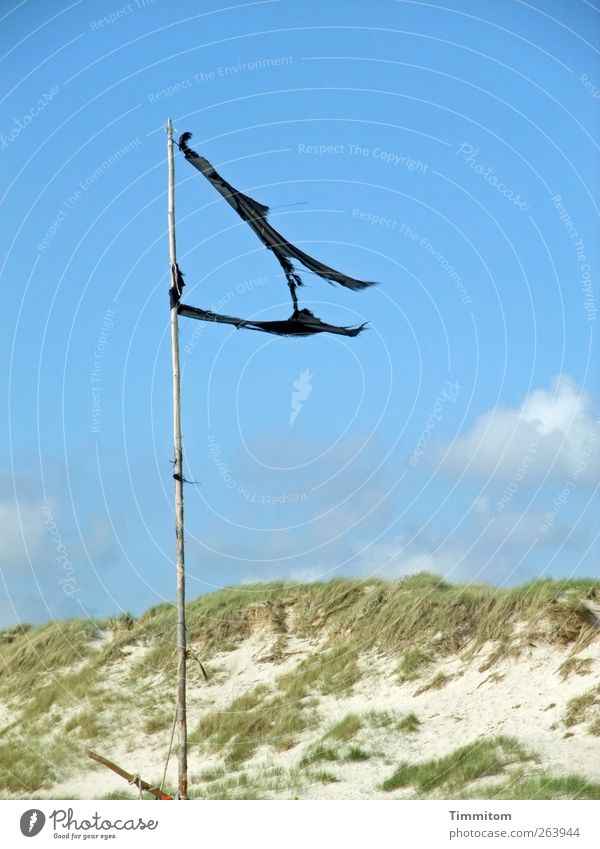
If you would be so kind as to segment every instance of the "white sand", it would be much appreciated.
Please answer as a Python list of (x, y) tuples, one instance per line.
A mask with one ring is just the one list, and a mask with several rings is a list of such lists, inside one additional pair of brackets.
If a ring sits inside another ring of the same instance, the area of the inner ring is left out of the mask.
[[(269, 795), (287, 799), (296, 792), (303, 798), (359, 799), (401, 797), (403, 793), (386, 794), (377, 788), (400, 761), (416, 762), (442, 756), (467, 743), (499, 734), (515, 737), (523, 747), (539, 755), (542, 767), (557, 775), (571, 773), (600, 782), (600, 738), (589, 734), (586, 723), (566, 729), (562, 720), (568, 700), (589, 691), (600, 679), (600, 636), (577, 656), (593, 660), (591, 675), (572, 675), (564, 682), (557, 671), (571, 651), (546, 644), (528, 647), (517, 657), (508, 657), (485, 671), (480, 671), (493, 646), (485, 646), (470, 662), (455, 656), (430, 667), (420, 680), (399, 685), (396, 675), (396, 660), (373, 655), (362, 658), (364, 676), (348, 697), (317, 696), (318, 725), (303, 731), (293, 749), (280, 753), (265, 742), (246, 765), (249, 776), (259, 775), (272, 766), (293, 770), (306, 752), (330, 726), (349, 713), (365, 715), (371, 711), (388, 711), (397, 716), (415, 712), (421, 723), (418, 732), (408, 733), (372, 727), (367, 721), (349, 745), (357, 745), (372, 754), (368, 761), (320, 764), (316, 767), (334, 774), (338, 780), (329, 784), (314, 780), (293, 791), (287, 787)], [(271, 656), (277, 634), (261, 621), (252, 635), (232, 650), (210, 659), (211, 679), (206, 683), (196, 665), (191, 662), (188, 698), (188, 726), (191, 730), (208, 711), (226, 706), (261, 683), (272, 688), (277, 677), (292, 669), (305, 657), (319, 649), (319, 644), (289, 634), (282, 661), (274, 662)], [(92, 748), (149, 781), (160, 781), (169, 744), (170, 727), (148, 736), (142, 730), (142, 720), (131, 715), (126, 733), (93, 743)], [(97, 798), (115, 789), (127, 789), (126, 783), (104, 768), (87, 761), (82, 742), (82, 769), (65, 778), (43, 793), (47, 797)], [(140, 644), (112, 664), (105, 685), (115, 693), (128, 688), (127, 673), (143, 657), (148, 648)], [(170, 706), (174, 695), (166, 690), (163, 675), (150, 673), (134, 697)], [(190, 753), (189, 768), (192, 779), (204, 770), (222, 763), (220, 757), (203, 755), (197, 746)], [(416, 694), (418, 689), (440, 671), (452, 677), (444, 687)], [(176, 782), (176, 756), (171, 756), (167, 780)], [(103, 634), (98, 641), (105, 644), (111, 635)], [(0, 704), (0, 716), (7, 716), (6, 707)]]

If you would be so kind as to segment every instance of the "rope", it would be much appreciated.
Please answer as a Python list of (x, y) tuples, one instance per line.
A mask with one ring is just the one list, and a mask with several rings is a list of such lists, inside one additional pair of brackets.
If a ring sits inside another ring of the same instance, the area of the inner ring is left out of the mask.
[(160, 790), (164, 792), (164, 787), (168, 765), (172, 749), (177, 717), (177, 707), (176, 705), (174, 716), (171, 735), (170, 742), (165, 764), (163, 775), (160, 786)]
[(140, 775), (136, 773), (131, 776), (129, 783), (137, 787), (139, 794), (139, 798), (143, 800), (142, 785), (142, 781)]

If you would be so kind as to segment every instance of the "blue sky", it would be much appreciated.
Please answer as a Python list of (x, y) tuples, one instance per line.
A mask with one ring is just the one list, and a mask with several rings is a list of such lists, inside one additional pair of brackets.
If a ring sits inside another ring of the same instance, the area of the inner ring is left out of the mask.
[[(327, 264), (381, 285), (357, 294), (307, 274), (300, 302), (333, 323), (369, 322), (369, 330), (356, 339), (327, 336), (295, 340), (181, 320), (185, 477), (189, 595), (233, 583), (284, 578), (311, 580), (343, 575), (401, 576), (423, 568), (456, 580), (513, 584), (537, 576), (598, 575), (598, 485), (600, 433), (597, 353), (598, 257), (598, 11), (588, 2), (360, 2), (300, 3), (283, 0), (222, 6), (211, 2), (33, 2), (1, 3), (3, 38), (0, 144), (2, 159), (2, 444), (0, 626), (59, 617), (141, 610), (174, 597), (165, 131), (168, 116), (231, 183), (271, 206), (274, 227)], [(290, 313), (288, 293), (275, 259), (180, 154), (176, 158), (177, 243), (187, 302), (246, 317), (284, 318)]]

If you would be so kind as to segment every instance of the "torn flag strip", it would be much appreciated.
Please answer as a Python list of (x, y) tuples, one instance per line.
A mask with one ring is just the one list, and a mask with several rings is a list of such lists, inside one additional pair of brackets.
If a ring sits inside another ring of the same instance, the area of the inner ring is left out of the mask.
[(305, 309), (295, 311), (289, 319), (269, 321), (249, 320), (219, 314), (199, 308), (180, 304), (178, 310), (180, 316), (206, 321), (233, 325), (237, 328), (244, 328), (256, 330), (282, 336), (306, 336), (324, 332), (351, 337), (357, 336), (365, 328), (365, 324), (352, 327), (348, 327), (332, 325), (322, 321), (309, 310)]

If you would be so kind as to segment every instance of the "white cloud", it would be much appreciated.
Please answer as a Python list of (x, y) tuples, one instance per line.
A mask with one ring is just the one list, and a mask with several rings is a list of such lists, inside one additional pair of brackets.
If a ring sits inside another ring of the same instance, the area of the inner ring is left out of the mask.
[(481, 415), (468, 433), (441, 448), (438, 457), (441, 464), (454, 472), (465, 471), (471, 475), (509, 479), (515, 476), (524, 481), (538, 481), (549, 474), (581, 480), (591, 480), (597, 478), (600, 468), (600, 418), (594, 410), (592, 398), (567, 376), (560, 376), (552, 381), (550, 389), (535, 389), (515, 408), (496, 408)]
[(357, 554), (354, 566), (354, 572), (360, 575), (391, 579), (403, 577), (423, 572), (431, 572), (443, 575), (449, 575), (455, 567), (458, 557), (448, 546), (445, 550), (432, 551), (421, 541), (415, 541), (409, 542), (406, 536), (401, 535), (389, 540), (383, 540), (372, 543)]

